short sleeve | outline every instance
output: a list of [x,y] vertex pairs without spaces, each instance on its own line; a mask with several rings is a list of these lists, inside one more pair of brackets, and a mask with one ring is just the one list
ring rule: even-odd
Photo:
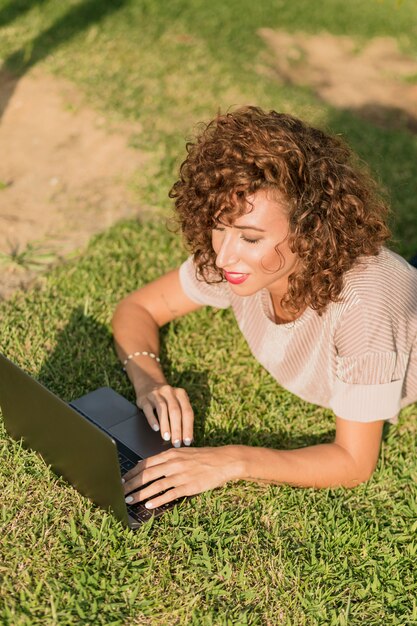
[[407,363],[407,355],[393,352],[382,352],[376,353],[371,352],[351,357],[337,358],[336,376],[330,403],[330,407],[339,418],[360,422],[369,422],[379,420],[386,420],[395,421],[401,407],[402,391]]
[[400,344],[398,325],[390,307],[381,299],[374,298],[370,302],[364,299],[348,311],[336,335],[336,345],[337,351],[334,382],[330,402],[330,406],[337,416],[349,420],[360,422],[370,422],[378,420],[389,420],[395,422],[401,407],[403,388],[409,358],[409,354],[400,350]]
[[180,266],[179,275],[181,285],[185,293],[190,299],[198,304],[220,308],[228,308],[231,304],[231,298],[230,289],[227,283],[218,283],[210,284],[198,278],[195,265],[192,257],[190,257]]

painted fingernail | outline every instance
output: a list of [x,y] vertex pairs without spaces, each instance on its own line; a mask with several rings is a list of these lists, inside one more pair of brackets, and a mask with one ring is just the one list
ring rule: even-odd
[[170,435],[169,432],[165,432],[163,435],[163,439],[166,441],[167,441],[170,439]]
[[184,443],[187,447],[188,446],[191,444],[192,440],[193,439],[187,438],[184,439]]
[[148,501],[148,502],[145,503],[145,507],[149,509],[153,508],[154,504],[153,506],[153,503]]
[[179,446],[180,448],[181,443],[179,439],[175,440],[173,443],[174,447],[178,448]]
[[133,498],[132,496],[128,496],[125,498],[125,502],[128,503],[129,503],[133,502]]
[[156,423],[155,422],[152,426],[153,430],[155,431],[159,431],[160,429],[159,425]]

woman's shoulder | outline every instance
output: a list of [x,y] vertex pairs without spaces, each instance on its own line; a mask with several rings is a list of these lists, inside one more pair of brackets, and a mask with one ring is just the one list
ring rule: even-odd
[[198,304],[212,306],[218,308],[229,308],[231,301],[231,293],[228,284],[224,282],[207,282],[200,275],[194,262],[194,258],[191,256],[182,263],[179,270],[180,283],[184,291],[189,298]]
[[335,326],[335,337],[339,354],[362,354],[393,353],[397,350],[407,353],[417,331],[417,271],[396,253],[384,248],[377,256],[363,259],[347,273],[344,287],[339,302],[335,304],[334,314]]
[[337,320],[343,319],[347,323],[361,322],[373,325],[378,324],[411,325],[417,329],[417,269],[413,267],[404,259],[393,251],[383,248],[379,254],[375,256],[361,258],[352,269],[346,273],[344,285],[339,301],[335,305],[334,313]]
[[411,266],[406,260],[396,253],[386,248],[382,248],[379,254],[375,256],[361,257],[353,267],[346,274],[342,294],[342,298],[350,297],[364,299],[374,298],[378,300],[384,299],[398,298],[398,296],[415,294],[417,299],[417,269]]

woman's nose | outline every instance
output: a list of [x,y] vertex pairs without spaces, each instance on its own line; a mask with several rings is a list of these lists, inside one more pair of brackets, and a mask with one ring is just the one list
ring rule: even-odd
[[223,238],[217,253],[216,260],[216,264],[219,268],[223,268],[230,267],[237,263],[239,259],[236,248],[236,245],[231,235],[226,234]]

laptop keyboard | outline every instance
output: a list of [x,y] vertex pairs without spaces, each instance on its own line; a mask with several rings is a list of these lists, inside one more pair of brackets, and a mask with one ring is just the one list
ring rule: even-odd
[[[126,505],[128,510],[129,515],[139,522],[143,522],[149,519],[153,516],[159,516],[167,510],[172,508],[179,500],[178,499],[153,509],[149,510],[144,506],[144,502],[129,504]],[[122,476],[136,465],[137,461],[135,462],[128,458],[119,448],[118,450],[118,454],[121,471]],[[152,497],[159,495],[165,492],[161,492]],[[138,460],[140,460],[138,456]]]
[[[145,507],[143,502],[132,504],[126,504],[129,515],[137,521],[142,522],[146,521],[153,516],[159,516],[167,510],[172,508],[183,499],[176,499],[168,503],[150,510]],[[128,471],[134,467],[141,458],[114,437],[117,447],[120,467],[122,476]],[[93,420],[85,413],[77,407],[75,403],[70,403],[70,406],[99,428],[108,435],[109,434],[106,430]],[[155,497],[163,493],[165,493],[162,491],[152,496]],[[131,459],[132,454],[135,455],[135,460]]]

